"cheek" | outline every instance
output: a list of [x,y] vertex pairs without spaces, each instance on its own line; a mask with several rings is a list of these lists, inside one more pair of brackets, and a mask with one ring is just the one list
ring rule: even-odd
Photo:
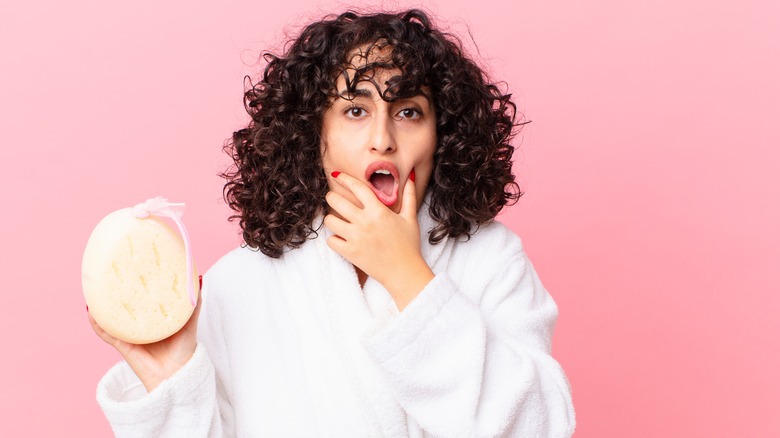
[[335,170],[343,171],[348,170],[344,168],[345,162],[349,162],[352,155],[349,150],[351,146],[349,137],[333,133],[324,137],[322,141],[320,151],[324,168],[328,172]]
[[437,145],[437,140],[436,129],[435,124],[431,124],[426,127],[424,137],[422,141],[424,151],[425,161],[433,162],[433,158]]
[[320,152],[322,159],[322,164],[326,175],[330,175],[331,172],[335,170],[343,170],[338,168],[339,162],[338,154],[339,152],[338,145],[339,145],[338,141],[332,138],[332,135],[322,139],[320,150]]
[[418,166],[422,168],[421,170],[425,170],[428,175],[432,172],[434,165],[434,154],[436,149],[436,145],[437,141],[435,135],[433,137],[429,137],[422,143],[423,145],[421,148],[422,152],[420,154],[417,158]]
[[323,164],[324,163],[326,159],[327,150],[329,149],[329,142],[328,135],[324,129],[320,132],[320,155],[322,159]]
[[326,174],[329,174],[332,170],[331,160],[330,156],[327,152],[327,151],[328,150],[323,147],[321,149],[321,160],[323,168]]
[[434,137],[432,143],[427,143],[424,148],[425,152],[416,158],[417,163],[415,166],[415,187],[417,192],[418,208],[419,208],[424,199],[427,188],[428,187],[433,176],[434,164],[434,158],[433,158],[436,146],[436,141]]

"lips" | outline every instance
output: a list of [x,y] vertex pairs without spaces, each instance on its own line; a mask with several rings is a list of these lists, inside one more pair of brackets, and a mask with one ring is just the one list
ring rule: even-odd
[[398,189],[399,173],[397,168],[392,162],[386,161],[378,161],[370,164],[366,170],[365,177],[376,196],[383,204],[389,207],[395,204],[398,198]]

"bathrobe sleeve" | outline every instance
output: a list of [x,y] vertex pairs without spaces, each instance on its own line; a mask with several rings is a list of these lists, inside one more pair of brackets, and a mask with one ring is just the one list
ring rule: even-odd
[[573,434],[575,423],[570,387],[562,368],[551,356],[551,339],[557,315],[557,306],[542,285],[516,236],[502,226],[482,236],[474,236],[468,257],[455,257],[394,320],[367,338],[366,346],[385,374],[408,417],[430,436],[492,437],[497,436],[568,437]]
[[199,320],[198,333],[199,340],[192,358],[172,376],[159,384],[155,389],[148,393],[143,385],[126,362],[122,361],[109,370],[99,383],[97,390],[97,400],[113,430],[115,437],[213,437],[234,436],[232,412],[221,377],[215,370],[215,362],[211,359],[223,357],[224,342],[219,334],[219,322],[211,316],[216,307],[206,299],[209,295],[206,286],[206,277],[204,277],[204,299]]

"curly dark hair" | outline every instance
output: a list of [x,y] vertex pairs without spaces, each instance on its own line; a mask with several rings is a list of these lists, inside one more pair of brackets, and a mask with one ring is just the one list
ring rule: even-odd
[[[432,176],[429,183],[430,214],[437,222],[428,239],[434,245],[446,237],[469,236],[481,225],[493,220],[504,206],[517,200],[522,194],[511,171],[514,148],[510,143],[515,131],[516,105],[488,79],[482,69],[465,54],[458,39],[433,27],[427,13],[415,9],[402,12],[361,15],[352,11],[307,25],[281,57],[267,52],[262,56],[267,63],[259,83],[249,86],[244,95],[245,107],[252,119],[246,127],[235,132],[224,148],[236,164],[220,175],[227,179],[222,195],[236,213],[230,219],[239,219],[246,244],[273,258],[279,258],[287,248],[296,248],[317,234],[315,217],[328,211],[325,197],[329,187],[323,170],[320,146],[323,113],[337,96],[336,81],[339,74],[347,78],[347,87],[352,92],[360,80],[370,80],[371,72],[384,68],[398,69],[401,73],[389,80],[381,96],[386,102],[419,94],[422,87],[429,87],[434,103],[437,139]],[[365,45],[390,47],[391,56],[363,64],[350,82],[346,71],[351,51]]]

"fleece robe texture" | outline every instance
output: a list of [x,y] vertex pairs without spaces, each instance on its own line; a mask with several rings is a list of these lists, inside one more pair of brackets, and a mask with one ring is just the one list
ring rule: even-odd
[[448,239],[431,246],[426,239],[434,223],[423,206],[419,215],[423,256],[436,276],[401,313],[383,286],[370,278],[361,289],[353,266],[325,244],[330,232],[323,228],[318,237],[274,260],[247,248],[238,248],[224,256],[204,275],[203,298],[196,351],[188,363],[149,394],[125,362],[113,366],[98,384],[97,399],[117,437],[486,437],[570,437],[576,424],[569,383],[560,365],[551,356],[551,340],[559,309],[539,280],[517,236],[497,221],[482,227],[469,239]]

